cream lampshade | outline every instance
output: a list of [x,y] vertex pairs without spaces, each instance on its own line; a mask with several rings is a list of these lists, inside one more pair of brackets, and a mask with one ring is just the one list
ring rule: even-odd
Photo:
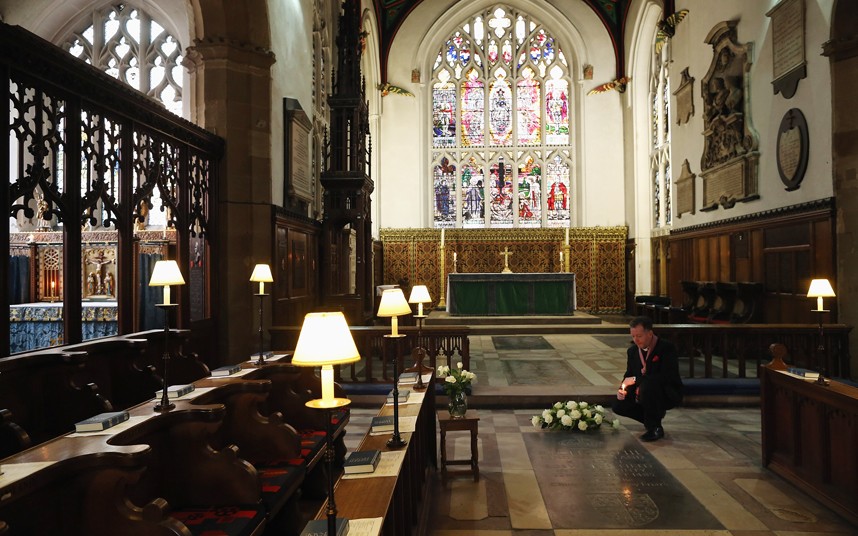
[[264,294],[264,283],[271,283],[274,281],[270,267],[268,264],[256,264],[249,281],[259,283],[259,295]]
[[407,302],[401,289],[397,288],[383,291],[378,311],[376,316],[383,317],[391,317],[392,336],[398,336],[398,322],[397,317],[401,315],[410,314],[411,309]]
[[360,355],[357,349],[344,316],[341,312],[322,312],[320,313],[309,313],[305,317],[291,363],[296,366],[321,367],[322,400],[321,405],[335,407],[333,391],[333,365],[349,364],[360,360]]
[[817,298],[817,311],[823,311],[823,297],[834,297],[836,296],[828,279],[813,279],[810,284],[807,297],[813,297]]
[[184,285],[185,281],[175,260],[161,260],[156,262],[152,275],[149,282],[149,286],[164,286],[164,305],[170,305],[170,285]]
[[423,316],[423,304],[431,302],[431,298],[428,289],[425,285],[417,285],[412,288],[408,301],[410,303],[418,303],[418,315]]

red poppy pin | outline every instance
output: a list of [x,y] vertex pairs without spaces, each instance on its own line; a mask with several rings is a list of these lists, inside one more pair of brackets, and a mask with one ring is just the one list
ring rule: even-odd
[[654,363],[659,361],[659,355],[658,357],[657,355],[653,357],[652,362]]

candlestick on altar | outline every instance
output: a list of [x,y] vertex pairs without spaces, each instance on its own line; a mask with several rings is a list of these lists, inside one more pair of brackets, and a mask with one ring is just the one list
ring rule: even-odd
[[569,227],[565,228],[565,239],[564,244],[568,244],[569,242]]

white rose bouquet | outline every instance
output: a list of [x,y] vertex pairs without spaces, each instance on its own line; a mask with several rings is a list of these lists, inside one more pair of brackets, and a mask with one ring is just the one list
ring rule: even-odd
[[[591,406],[587,402],[567,401],[558,401],[551,408],[544,410],[541,414],[532,416],[532,425],[537,428],[563,430],[576,430],[585,431],[600,427],[605,420],[605,409],[600,405]],[[619,419],[614,419],[611,423],[614,428],[619,428]]]
[[460,393],[465,391],[467,387],[476,381],[476,375],[464,369],[462,362],[458,362],[456,368],[451,369],[449,366],[442,365],[438,366],[437,373],[438,377],[444,379],[443,386],[446,394],[450,397],[455,393]]

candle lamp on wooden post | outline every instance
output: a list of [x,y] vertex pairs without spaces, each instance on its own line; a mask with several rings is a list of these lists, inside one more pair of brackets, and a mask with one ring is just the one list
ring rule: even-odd
[[393,360],[393,392],[394,428],[393,435],[386,445],[391,448],[400,448],[405,446],[406,442],[400,437],[398,415],[398,376],[399,342],[404,336],[398,332],[398,316],[412,313],[411,309],[400,288],[385,290],[382,295],[377,317],[391,317],[391,334],[383,336],[393,342],[394,351]]
[[185,281],[175,260],[162,260],[156,262],[152,275],[149,282],[149,286],[163,286],[163,303],[155,306],[164,310],[164,350],[163,357],[162,396],[160,401],[154,406],[155,411],[169,411],[176,406],[168,399],[168,376],[169,362],[171,358],[169,350],[169,314],[178,304],[171,303],[170,285],[184,285]]
[[836,296],[832,287],[828,279],[813,279],[810,284],[807,296],[808,297],[817,299],[817,308],[811,311],[816,314],[818,319],[819,343],[817,350],[818,357],[820,361],[819,370],[819,375],[816,383],[822,385],[828,384],[824,377],[827,359],[824,342],[823,315],[831,311],[823,309],[823,298]]
[[269,264],[257,264],[254,269],[250,278],[250,282],[259,282],[259,292],[255,295],[259,297],[259,325],[258,329],[259,341],[259,353],[258,360],[253,364],[260,366],[265,365],[265,359],[263,349],[264,342],[263,317],[263,303],[264,297],[269,295],[265,293],[264,283],[273,283],[273,277]]
[[412,367],[417,373],[417,382],[413,388],[419,392],[426,388],[422,380],[422,376],[424,371],[424,367],[422,360],[425,355],[425,349],[420,345],[422,336],[422,331],[423,323],[427,315],[424,314],[424,303],[432,302],[428,289],[425,285],[415,285],[412,289],[409,298],[409,303],[418,303],[418,314],[414,316],[417,323],[417,341],[413,353],[416,358]]
[[351,402],[348,398],[338,398],[334,396],[334,374],[333,365],[349,364],[360,360],[360,355],[357,349],[344,316],[341,312],[321,312],[306,314],[291,363],[296,366],[321,367],[321,398],[308,401],[305,405],[309,408],[324,411],[326,426],[326,457],[328,477],[328,492],[326,513],[327,517],[327,534],[332,535],[336,534],[337,511],[334,494],[335,483],[332,414],[340,408],[348,406]]

